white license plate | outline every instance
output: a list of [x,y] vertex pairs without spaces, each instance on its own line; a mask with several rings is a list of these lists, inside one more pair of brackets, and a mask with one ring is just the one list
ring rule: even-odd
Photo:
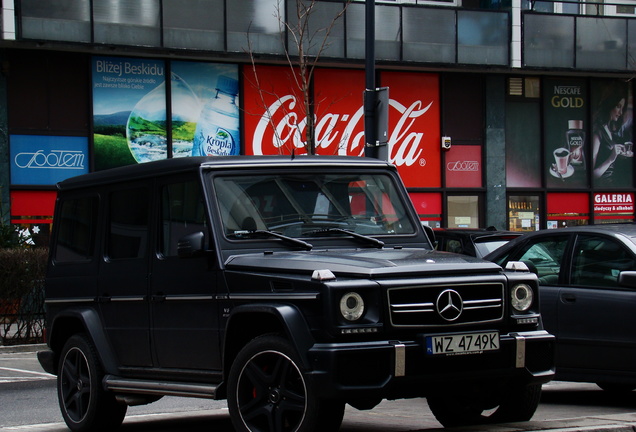
[[437,355],[440,354],[452,355],[476,353],[480,353],[486,351],[490,351],[499,350],[500,346],[499,334],[497,331],[487,332],[464,334],[451,334],[426,337],[426,350],[427,354]]

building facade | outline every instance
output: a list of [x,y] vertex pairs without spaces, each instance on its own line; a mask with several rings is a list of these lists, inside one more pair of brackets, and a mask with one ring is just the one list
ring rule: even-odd
[[[303,153],[365,155],[363,96],[365,89],[365,5],[364,1],[253,0],[2,0],[2,38],[0,42],[0,199],[3,219],[36,231],[44,244],[52,217],[56,182],[74,175],[163,158],[207,154],[263,155]],[[595,1],[463,0],[375,0],[375,87],[388,89],[388,134],[384,138],[389,160],[397,166],[422,221],[432,226],[508,228],[514,230],[534,230],[580,224],[634,220],[633,79],[636,67],[636,6],[632,0]],[[314,69],[309,84],[301,85],[304,60]],[[305,22],[296,7],[313,7]],[[314,130],[315,142],[307,139],[308,130]]]

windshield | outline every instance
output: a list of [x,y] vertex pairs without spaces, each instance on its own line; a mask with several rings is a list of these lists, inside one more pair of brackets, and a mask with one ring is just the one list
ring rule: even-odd
[[220,176],[214,179],[215,194],[221,214],[225,235],[231,238],[242,238],[252,232],[273,231],[291,237],[322,237],[347,235],[347,231],[367,236],[409,234],[415,233],[415,227],[407,215],[403,203],[389,175],[353,175],[312,173],[311,175],[288,174],[264,175]]

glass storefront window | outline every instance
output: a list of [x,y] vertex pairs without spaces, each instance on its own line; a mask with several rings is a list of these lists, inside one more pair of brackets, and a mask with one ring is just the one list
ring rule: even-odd
[[442,214],[442,198],[440,193],[408,193],[414,206],[423,225],[429,226],[433,228],[438,228],[441,226]]
[[479,197],[475,195],[469,195],[465,196],[447,196],[447,228],[477,228],[480,226],[479,209]]
[[509,217],[508,224],[508,229],[512,231],[534,231],[539,230],[540,225],[539,196],[535,195],[512,195],[508,197],[508,213]]
[[547,229],[563,228],[568,226],[587,225],[589,222],[589,195],[586,193],[551,193],[547,195]]

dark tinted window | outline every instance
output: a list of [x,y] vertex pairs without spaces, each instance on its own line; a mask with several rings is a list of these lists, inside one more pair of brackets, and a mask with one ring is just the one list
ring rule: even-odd
[[133,188],[114,192],[110,195],[109,206],[108,257],[112,259],[140,258],[146,255],[148,232],[149,204],[149,191],[145,188]]
[[97,217],[97,197],[83,197],[85,198],[69,199],[62,202],[59,216],[59,222],[57,240],[55,251],[55,260],[58,262],[72,262],[89,260],[93,254],[95,242],[95,236]]
[[531,267],[531,270],[536,272],[539,277],[539,283],[543,285],[548,285],[557,284],[562,263],[569,236],[565,235],[536,239],[533,242],[526,246],[519,258],[512,258],[517,261],[523,261]]
[[577,241],[574,254],[574,259],[572,271],[572,284],[577,285],[600,287],[618,287],[618,276],[621,271],[636,270],[636,263],[630,253],[618,242],[612,239],[598,236],[580,236]]
[[188,181],[164,186],[162,190],[162,232],[161,253],[165,256],[177,256],[177,241],[187,234],[198,232],[205,231],[205,219],[204,202],[202,192],[198,182],[194,181]]

